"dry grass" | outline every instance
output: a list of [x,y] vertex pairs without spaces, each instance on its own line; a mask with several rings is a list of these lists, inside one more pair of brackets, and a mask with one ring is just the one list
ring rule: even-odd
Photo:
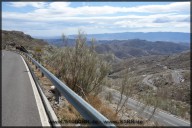
[[118,117],[116,116],[114,111],[107,105],[102,102],[103,101],[96,96],[90,95],[89,94],[88,99],[90,104],[102,114],[107,118],[110,120],[118,120]]

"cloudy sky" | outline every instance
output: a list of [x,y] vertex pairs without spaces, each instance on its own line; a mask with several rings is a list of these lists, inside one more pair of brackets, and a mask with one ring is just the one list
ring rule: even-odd
[[130,32],[157,32],[161,31],[178,32],[190,32],[190,2],[2,2],[2,30],[15,30],[22,31],[33,36],[60,36],[63,32],[67,35],[73,34],[77,34],[78,29],[82,29],[84,31],[88,34],[105,33]]

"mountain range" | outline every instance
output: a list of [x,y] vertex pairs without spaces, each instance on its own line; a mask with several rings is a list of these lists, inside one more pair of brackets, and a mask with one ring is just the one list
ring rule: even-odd
[[[191,44],[187,43],[176,43],[168,41],[152,41],[140,39],[116,40],[118,39],[115,40],[97,40],[95,43],[95,49],[97,53],[102,54],[112,54],[117,59],[123,59],[127,58],[138,57],[154,55],[166,55],[183,52],[184,51],[189,50]],[[31,36],[19,31],[8,31],[2,30],[2,46],[9,44],[20,45],[22,45],[28,49],[33,49],[37,47],[41,47],[48,46],[48,44],[51,44],[59,47],[64,46],[62,39],[47,39],[45,40],[32,38]],[[76,41],[74,40],[76,39],[70,39],[69,37],[68,41],[68,45],[70,46],[74,46]],[[91,42],[88,38],[87,42],[88,46]],[[177,38],[179,37],[174,37]]]
[[[121,59],[134,57],[138,57],[152,55],[165,55],[182,52],[182,51],[189,50],[190,45],[187,43],[176,43],[164,41],[152,41],[137,39],[131,39],[127,40],[100,40],[96,41],[95,46],[96,46],[95,49],[97,53],[102,54],[109,54],[107,53],[113,54],[116,58]],[[64,44],[61,39],[47,39],[46,41],[50,43],[48,44],[54,45],[60,47],[64,46]],[[74,46],[75,44],[75,39],[68,39],[68,46]],[[92,43],[88,40],[87,43],[88,45]]]
[[[141,32],[126,32],[122,33],[112,33],[94,34],[87,34],[86,36],[89,41],[91,38],[95,38],[97,40],[121,40],[138,39],[152,41],[166,41],[180,43],[190,43],[190,33],[174,32],[145,32],[147,33]],[[61,39],[61,36],[56,36],[58,37],[54,37],[44,38],[47,39]],[[77,35],[69,35],[68,38],[71,39],[75,39]]]
[[153,55],[166,55],[183,52],[184,51],[189,50],[189,46],[184,45],[181,43],[177,43],[161,41],[155,41],[155,42],[144,40],[137,39],[134,39],[130,40],[119,40],[107,41],[111,43],[102,43],[96,46],[95,50],[100,54],[110,53],[116,55],[114,56],[121,59],[126,58],[137,57]]

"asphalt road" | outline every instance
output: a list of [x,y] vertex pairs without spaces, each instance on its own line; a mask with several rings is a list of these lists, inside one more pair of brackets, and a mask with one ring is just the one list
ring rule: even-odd
[[[190,126],[190,122],[184,120],[169,113],[159,109],[157,109],[154,115],[151,119],[154,120],[158,122],[163,126]],[[153,107],[145,107],[145,105],[133,99],[129,98],[127,103],[128,107],[129,107],[134,110],[138,112],[138,114],[146,118],[149,118],[151,115],[153,111]],[[120,97],[120,93],[116,90],[109,88],[105,87],[105,94],[109,94],[106,92],[112,92],[113,96],[113,100],[118,101],[119,101]],[[126,96],[123,96],[123,100],[125,97]]]
[[2,55],[2,126],[42,126],[42,122],[41,121],[40,116],[36,102],[32,87],[28,73],[28,72],[21,57],[17,54],[12,52],[2,50]]

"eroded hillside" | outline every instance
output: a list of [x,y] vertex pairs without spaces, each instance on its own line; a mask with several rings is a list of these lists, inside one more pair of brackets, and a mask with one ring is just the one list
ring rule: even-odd
[[36,47],[42,47],[46,45],[48,45],[48,43],[42,40],[33,38],[31,36],[24,33],[20,31],[10,31],[2,30],[2,47],[3,49],[6,45],[10,45],[15,46],[21,45],[28,49],[34,49]]
[[109,79],[110,83],[112,83],[111,87],[115,89],[120,91],[121,87],[117,83],[126,75],[128,75],[129,83],[134,85],[134,90],[139,93],[134,93],[134,98],[139,99],[144,103],[145,98],[143,99],[148,93],[152,94],[152,98],[156,99],[158,94],[158,97],[160,104],[158,107],[162,109],[170,112],[175,115],[180,116],[186,119],[189,119],[190,95],[190,51],[183,51],[185,52],[169,55],[156,55],[130,58],[123,61],[119,61],[119,63],[113,63],[113,69],[109,75]]

